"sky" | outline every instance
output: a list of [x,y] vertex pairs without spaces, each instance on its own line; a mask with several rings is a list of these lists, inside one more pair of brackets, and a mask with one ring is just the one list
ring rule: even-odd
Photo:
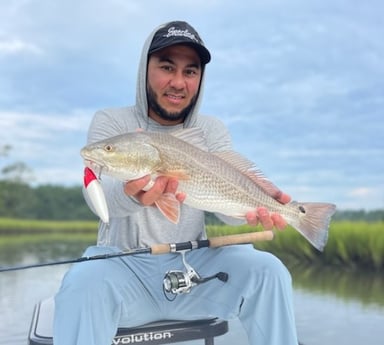
[[8,156],[0,156],[0,169],[15,162],[24,162],[32,171],[31,184],[82,185],[83,166],[79,151],[85,144],[88,127],[95,112],[103,108],[130,105],[135,101],[136,76],[141,50],[145,39],[156,26],[171,20],[186,20],[196,28],[212,55],[212,61],[207,65],[202,113],[219,117],[230,129],[235,150],[254,162],[270,180],[296,200],[334,202],[339,210],[384,209],[384,26],[382,22],[384,2],[380,0],[257,0],[241,1],[219,0],[169,1],[135,0],[0,0],[0,150],[7,145],[11,146]]

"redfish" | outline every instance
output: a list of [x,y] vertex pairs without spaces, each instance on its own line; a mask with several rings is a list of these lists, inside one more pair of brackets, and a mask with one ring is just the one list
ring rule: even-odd
[[[123,181],[133,180],[150,174],[153,180],[158,176],[165,176],[175,178],[179,181],[178,192],[186,193],[185,204],[195,208],[210,212],[216,212],[232,217],[245,219],[247,212],[261,206],[267,208],[270,212],[279,213],[289,224],[303,235],[315,248],[322,251],[327,241],[330,220],[336,209],[335,204],[318,202],[302,202],[292,201],[287,204],[282,204],[275,200],[281,192],[252,162],[234,151],[208,152],[206,148],[202,130],[197,128],[190,128],[169,133],[140,131],[130,132],[87,145],[80,151],[86,166],[98,174],[105,174]],[[175,223],[179,221],[180,206],[174,194],[167,193],[156,204],[159,210],[171,221]]]

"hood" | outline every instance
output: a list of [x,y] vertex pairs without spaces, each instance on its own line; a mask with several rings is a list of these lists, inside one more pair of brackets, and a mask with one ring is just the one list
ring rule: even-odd
[[[139,64],[137,81],[136,94],[136,108],[138,112],[140,125],[141,128],[147,128],[148,122],[150,121],[148,117],[148,106],[146,88],[147,71],[148,55],[149,48],[151,44],[153,38],[156,32],[161,28],[167,25],[167,22],[153,30],[149,36],[146,40],[143,47]],[[205,64],[202,67],[202,76],[200,85],[199,92],[196,103],[194,107],[189,114],[185,121],[183,125],[185,127],[193,127],[196,122],[196,117],[198,113],[200,106],[202,98],[204,81],[204,76]]]

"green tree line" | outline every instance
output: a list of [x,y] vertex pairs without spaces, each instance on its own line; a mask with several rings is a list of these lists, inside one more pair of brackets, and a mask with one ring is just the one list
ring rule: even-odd
[[21,182],[5,181],[0,181],[0,217],[27,219],[67,220],[91,220],[97,218],[89,209],[84,200],[82,193],[81,186],[73,187],[68,187],[49,185],[44,185],[33,187]]
[[[70,220],[93,220],[98,218],[91,212],[84,200],[81,185],[70,187],[55,185],[47,185],[31,186],[29,181],[33,181],[33,172],[24,162],[13,162],[5,166],[0,171],[0,217],[27,219]],[[355,211],[350,211],[338,211],[333,218],[335,220],[350,220],[355,221],[359,220],[372,221],[384,221],[384,210],[367,211],[363,210]],[[208,224],[219,224],[220,222],[215,216],[207,213],[206,218]],[[9,145],[0,147],[0,156],[8,156],[11,149]]]
[[[34,180],[32,171],[24,162],[14,161],[2,167],[0,171],[0,217],[28,219],[67,220],[93,220],[97,218],[89,209],[84,200],[81,186],[68,187],[51,185],[42,185],[34,187],[29,184]],[[0,157],[8,157],[12,149],[10,145],[0,146]]]

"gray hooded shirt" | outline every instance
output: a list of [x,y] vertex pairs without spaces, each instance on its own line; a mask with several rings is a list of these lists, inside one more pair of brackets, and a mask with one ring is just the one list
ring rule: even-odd
[[[123,189],[123,182],[101,175],[101,182],[106,198],[110,219],[109,226],[101,222],[99,226],[98,245],[105,245],[117,247],[123,250],[149,246],[159,243],[172,243],[196,240],[206,238],[206,233],[204,219],[204,212],[182,204],[181,209],[180,220],[178,224],[174,224],[165,218],[155,206],[144,207],[133,198],[126,195]],[[132,131],[141,128],[147,131],[173,131],[185,127],[200,127],[203,131],[207,146],[209,151],[221,151],[231,149],[231,139],[228,131],[221,121],[215,118],[198,114],[199,107],[203,92],[203,78],[201,82],[198,98],[195,106],[190,113],[183,124],[172,126],[163,126],[148,117],[148,109],[146,89],[146,75],[148,56],[148,50],[154,35],[160,27],[153,31],[144,44],[139,66],[137,84],[136,103],[133,107],[111,108],[99,111],[95,114],[89,129],[87,142],[92,143],[110,137]],[[92,208],[85,192],[84,194],[88,204]],[[219,217],[229,222],[227,218]]]

